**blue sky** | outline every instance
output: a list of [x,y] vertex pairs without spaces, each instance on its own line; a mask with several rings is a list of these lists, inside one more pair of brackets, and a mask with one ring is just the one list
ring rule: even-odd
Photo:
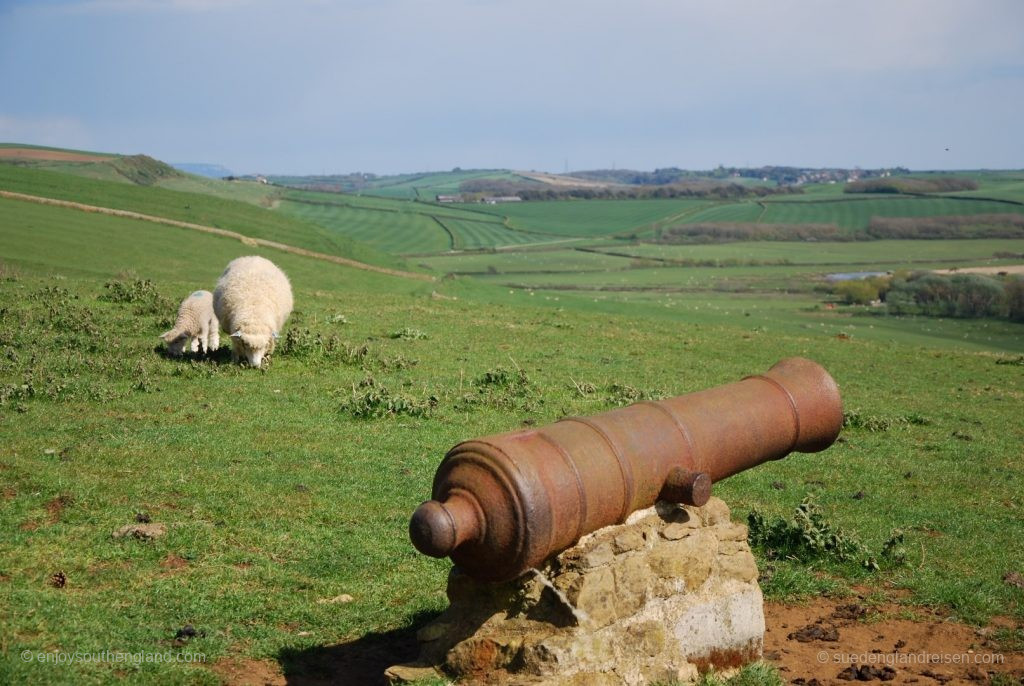
[[1017,0],[631,0],[433,0],[0,0],[0,140],[125,153],[143,152],[168,161],[220,163],[239,173],[377,173],[483,167],[561,171],[569,169],[784,165],[866,167],[901,165],[919,169],[1024,168],[1024,3]]

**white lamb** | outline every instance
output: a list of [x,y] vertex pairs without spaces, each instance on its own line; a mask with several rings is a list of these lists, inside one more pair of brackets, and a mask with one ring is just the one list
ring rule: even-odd
[[199,290],[192,293],[181,302],[174,327],[160,336],[166,342],[169,354],[176,357],[181,356],[185,351],[197,352],[201,349],[205,354],[219,348],[219,334],[220,326],[213,307],[213,294],[205,290]]
[[264,357],[273,351],[275,342],[293,307],[293,298],[290,284],[285,274],[269,260],[258,256],[244,256],[231,261],[218,281],[213,298],[214,309],[225,330],[230,332],[232,340],[232,360],[237,363],[243,355],[252,367],[260,367]]

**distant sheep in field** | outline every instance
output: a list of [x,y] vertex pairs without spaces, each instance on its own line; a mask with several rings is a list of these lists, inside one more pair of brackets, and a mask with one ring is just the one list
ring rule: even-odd
[[267,259],[257,256],[244,256],[231,261],[217,283],[213,298],[214,309],[225,331],[230,333],[232,341],[232,360],[237,363],[243,355],[252,367],[260,367],[265,356],[273,351],[275,341],[292,310],[293,302],[291,287],[286,275],[275,265]]
[[181,302],[174,327],[160,336],[166,342],[169,355],[177,357],[188,351],[197,352],[201,349],[206,354],[219,348],[219,334],[220,326],[213,307],[213,294],[205,290],[199,290],[192,293]]

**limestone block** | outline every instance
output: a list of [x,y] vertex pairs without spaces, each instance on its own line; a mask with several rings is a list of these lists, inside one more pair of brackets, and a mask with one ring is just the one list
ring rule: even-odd
[[653,572],[663,578],[683,579],[687,590],[696,590],[707,580],[711,573],[717,549],[717,540],[710,532],[698,530],[685,538],[675,541],[667,541],[661,546],[653,550],[650,555],[650,565]]
[[[763,601],[757,581],[756,563],[746,541],[747,527],[730,522],[728,506],[714,497],[701,509],[666,503],[632,514],[625,523],[601,529],[518,579],[500,584],[479,583],[454,569],[448,580],[449,609],[416,634],[421,646],[420,659],[409,668],[432,665],[466,686],[481,684],[568,686],[626,684],[630,686],[690,679],[709,669],[728,670],[760,657],[764,630]],[[404,673],[399,665],[394,682]]]
[[597,626],[604,626],[615,619],[615,576],[612,569],[605,567],[591,570],[587,574],[577,576],[575,580],[568,588],[565,594],[569,602],[579,611],[586,615],[590,623]]
[[611,543],[607,542],[600,542],[582,556],[582,563],[585,568],[596,568],[610,563],[614,557],[614,551]]
[[615,575],[615,606],[617,616],[622,617],[628,616],[638,611],[644,604],[647,598],[648,591],[652,585],[652,571],[645,556],[634,555],[628,557],[615,565],[613,570]]
[[625,529],[614,537],[613,542],[613,549],[616,554],[620,554],[642,548],[645,544],[645,540],[642,531],[633,527],[625,528]]
[[732,579],[745,582],[755,582],[758,578],[758,570],[754,558],[749,551],[719,557],[719,563],[720,573],[723,578]]

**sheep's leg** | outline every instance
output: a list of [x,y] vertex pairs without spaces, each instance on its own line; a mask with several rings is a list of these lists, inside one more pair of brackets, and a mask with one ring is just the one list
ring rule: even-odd
[[186,348],[191,350],[191,352],[195,353],[199,351],[200,341],[198,337],[191,337],[186,340]]
[[203,354],[209,354],[209,330],[205,327],[200,330],[199,336],[200,348]]
[[219,322],[215,318],[208,322],[209,338],[209,346],[208,350],[216,351],[220,348],[219,327]]

